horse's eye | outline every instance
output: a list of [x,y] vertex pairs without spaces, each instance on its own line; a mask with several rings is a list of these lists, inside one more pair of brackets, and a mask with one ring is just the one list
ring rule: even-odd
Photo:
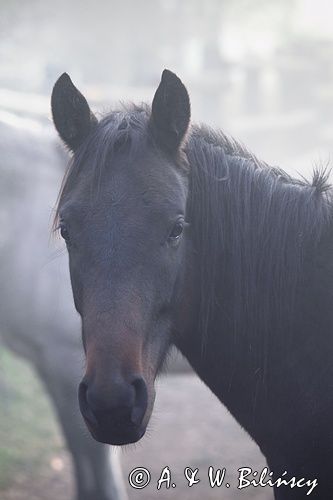
[[184,227],[183,223],[181,221],[177,221],[179,222],[176,222],[172,229],[172,230],[169,235],[169,239],[173,241],[175,241],[179,239],[183,231]]
[[67,242],[69,241],[69,234],[67,229],[65,225],[63,224],[61,224],[60,227],[60,233],[62,238]]

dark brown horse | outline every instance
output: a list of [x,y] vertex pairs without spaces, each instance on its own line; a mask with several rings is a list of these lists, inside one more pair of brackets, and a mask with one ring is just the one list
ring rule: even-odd
[[[75,305],[82,318],[82,333],[86,359],[86,373],[79,389],[80,409],[92,434],[98,441],[120,445],[137,441],[144,435],[154,405],[154,381],[171,344],[175,344],[188,359],[199,375],[259,445],[276,477],[317,480],[311,496],[323,499],[333,498],[331,471],[333,464],[333,264],[332,193],[324,173],[315,172],[312,182],[294,180],[282,171],[260,162],[238,143],[206,127],[190,126],[190,103],[187,91],[177,76],[165,69],[151,106],[128,106],[112,112],[99,121],[91,112],[87,102],[65,73],[56,83],[52,97],[53,118],[60,136],[74,154],[59,199],[57,224],[68,248]],[[275,487],[276,498],[305,498],[305,488],[289,486]],[[205,413],[198,400],[198,412]]]

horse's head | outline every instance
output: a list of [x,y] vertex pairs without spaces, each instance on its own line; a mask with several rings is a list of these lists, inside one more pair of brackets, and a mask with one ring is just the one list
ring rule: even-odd
[[133,107],[112,113],[98,121],[91,111],[85,98],[74,86],[66,73],[55,84],[52,96],[52,108],[54,123],[63,141],[73,151],[73,160],[64,182],[59,201],[58,216],[60,231],[67,244],[75,305],[82,319],[82,332],[86,358],[86,372],[79,388],[79,399],[81,411],[92,434],[99,441],[119,445],[137,441],[143,436],[152,411],[154,400],[154,381],[169,347],[175,327],[175,320],[185,265],[186,227],[186,208],[188,185],[186,158],[182,150],[190,119],[190,105],[187,91],[177,76],[165,69],[151,107]]

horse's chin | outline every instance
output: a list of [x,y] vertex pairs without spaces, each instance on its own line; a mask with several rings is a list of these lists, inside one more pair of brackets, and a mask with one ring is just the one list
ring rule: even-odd
[[110,445],[117,446],[121,446],[135,443],[139,441],[145,434],[146,430],[146,426],[133,426],[122,429],[116,429],[118,430],[110,429],[101,429],[93,427],[90,423],[86,421],[86,424],[93,438],[98,442]]

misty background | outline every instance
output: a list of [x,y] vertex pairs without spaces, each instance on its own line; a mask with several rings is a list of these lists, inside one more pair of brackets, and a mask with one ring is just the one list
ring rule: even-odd
[[[151,101],[164,67],[174,71],[187,86],[191,99],[193,120],[218,127],[242,142],[260,158],[272,165],[277,165],[296,175],[309,176],[314,165],[326,165],[331,159],[333,148],[333,3],[329,0],[190,0],[107,0],[57,0],[0,0],[0,122],[18,130],[46,131],[55,137],[50,117],[50,95],[54,82],[65,70],[88,99],[97,115],[107,111],[118,101]],[[262,468],[266,463],[257,448],[203,385],[193,374],[172,374],[159,382],[157,406],[149,436],[141,443],[120,453],[125,477],[134,466],[145,465],[157,474],[166,464],[175,469],[180,479],[184,465],[203,468],[209,465],[237,468],[251,461]],[[0,499],[9,500],[69,498],[72,485],[70,461],[52,410],[42,386],[29,366],[0,345]],[[156,491],[153,485],[141,492],[128,489],[129,498],[149,498],[216,499],[222,494],[217,490],[179,488],[175,491]],[[254,491],[253,498],[271,499],[271,491]],[[6,145],[1,142],[0,158],[6,159]],[[229,499],[240,498],[241,493],[235,492]],[[55,205],[55,196],[49,203]]]

